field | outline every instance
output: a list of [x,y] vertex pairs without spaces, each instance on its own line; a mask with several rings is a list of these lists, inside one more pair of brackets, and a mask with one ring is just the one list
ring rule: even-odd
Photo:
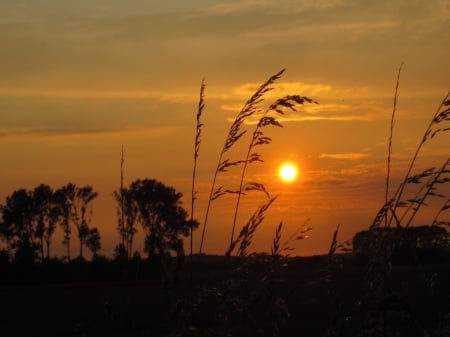
[[[392,133],[398,92],[395,92],[389,141],[385,201],[368,230],[357,233],[351,242],[337,242],[339,225],[336,229],[327,255],[307,257],[288,257],[290,242],[307,238],[310,227],[303,223],[287,241],[282,241],[282,221],[276,229],[270,253],[256,254],[249,250],[255,234],[277,196],[271,195],[262,183],[246,180],[247,165],[264,160],[254,148],[272,142],[263,132],[267,126],[282,126],[275,117],[307,104],[318,104],[313,99],[296,95],[283,96],[265,108],[260,107],[264,97],[283,73],[283,69],[263,83],[246,103],[231,125],[214,173],[203,226],[194,219],[196,168],[203,124],[200,119],[204,105],[204,82],[201,87],[196,132],[190,218],[179,202],[181,194],[153,179],[137,180],[128,187],[123,186],[123,149],[121,161],[121,188],[115,194],[119,212],[118,229],[122,237],[112,260],[96,254],[101,247],[98,229],[87,226],[86,209],[97,194],[89,187],[66,186],[59,201],[38,202],[40,194],[52,195],[51,188],[44,186],[30,193],[25,190],[15,191],[7,206],[1,206],[3,237],[11,251],[2,251],[0,258],[0,332],[6,336],[36,335],[49,337],[68,336],[244,337],[251,336],[266,337],[297,336],[320,337],[366,337],[376,336],[389,337],[450,336],[449,299],[450,270],[448,221],[445,216],[450,208],[448,192],[450,157],[430,168],[415,168],[419,154],[432,138],[450,130],[441,124],[450,121],[449,92],[434,115],[406,170],[405,177],[393,193],[390,183]],[[203,248],[210,203],[226,194],[237,194],[229,248],[224,256],[204,255]],[[44,240],[50,238],[58,224],[64,228],[68,252],[66,262],[51,259],[44,254]],[[241,197],[250,191],[261,192],[266,201],[257,208],[239,232],[236,226]],[[233,190],[216,185],[216,178],[234,166],[240,166],[239,189]],[[236,146],[247,131],[246,127],[254,127],[244,159],[235,160],[227,157],[231,148]],[[133,237],[139,223],[146,230],[145,247],[148,259],[132,253]],[[414,221],[423,208],[433,203],[428,199],[434,199],[435,215],[421,226],[413,226]],[[69,246],[72,221],[80,240],[80,258],[71,259]],[[199,254],[193,255],[193,230],[201,229]],[[94,258],[88,262],[82,257],[83,244],[92,251]],[[184,252],[182,236],[191,238],[191,253]],[[256,124],[245,124],[251,116],[260,118]],[[54,212],[41,205],[54,205]],[[53,220],[48,214],[56,214]]]
[[[0,311],[0,323],[3,336],[32,335],[37,336],[168,336],[181,326],[180,313],[186,310],[190,298],[194,298],[206,328],[211,329],[211,323],[217,316],[232,324],[233,311],[221,312],[228,300],[242,299],[240,306],[251,303],[257,308],[246,307],[253,318],[264,317],[267,297],[254,295],[263,293],[265,281],[261,279],[267,274],[267,264],[255,262],[248,265],[246,272],[238,275],[234,273],[242,262],[231,262],[222,257],[197,256],[191,268],[188,260],[176,281],[167,282],[157,279],[94,281],[25,283],[21,284],[5,284],[0,287],[0,296],[2,303]],[[351,254],[339,255],[332,257],[320,256],[301,258],[291,258],[277,273],[271,295],[283,300],[289,312],[279,334],[285,336],[361,336],[371,328],[367,318],[383,308],[371,311],[373,296],[368,291],[365,266]],[[389,336],[423,336],[425,332],[438,331],[444,323],[448,324],[450,270],[448,259],[434,264],[429,263],[418,266],[408,263],[395,265],[389,277],[388,294],[384,299],[389,327]],[[214,292],[219,295],[202,309],[206,302],[199,298],[204,298],[205,290],[210,294]],[[198,323],[191,335],[208,335]],[[233,288],[223,285],[233,279],[237,286]],[[193,322],[199,321],[193,316]]]

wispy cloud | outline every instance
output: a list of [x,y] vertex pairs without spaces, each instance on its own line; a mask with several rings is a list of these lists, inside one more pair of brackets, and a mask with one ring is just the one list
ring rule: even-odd
[[266,0],[243,0],[245,1],[231,2],[220,4],[215,4],[205,9],[205,13],[227,14],[239,12],[243,11],[254,10],[260,8],[266,8],[270,2]]
[[[272,21],[260,20],[257,25],[249,25],[243,34],[253,38],[274,38],[278,39],[298,37],[305,39],[319,39],[324,36],[345,35],[346,39],[363,39],[368,36],[378,36],[382,33],[386,33],[386,38],[410,34],[412,29],[424,36],[430,35],[435,29],[439,29],[435,23],[445,25],[450,11],[450,6],[444,1],[437,0],[409,3],[401,1],[391,1],[387,7],[386,1],[371,2],[370,4],[366,2],[343,0],[326,0],[320,1],[308,0],[290,1],[282,2],[246,0],[247,1],[234,1],[223,4],[215,4],[202,11],[203,16],[241,16],[250,17],[256,14],[263,19],[266,13],[271,12]],[[383,16],[373,15],[382,12]],[[338,12],[339,16],[332,14]]]
[[312,37],[319,39],[325,36],[333,36],[347,34],[350,38],[361,37],[371,33],[375,30],[383,32],[395,29],[399,24],[392,20],[386,20],[384,21],[343,23],[339,22],[335,23],[311,23],[300,26],[297,23],[287,22],[283,25],[280,25],[269,31],[262,29],[256,29],[246,34],[250,37],[257,38],[270,38],[275,39],[300,37],[308,39],[312,39]]
[[[357,86],[335,85],[324,83],[290,82],[281,82],[273,84],[273,89],[265,94],[262,106],[268,107],[274,100],[287,95],[296,95],[305,96],[317,100],[319,104],[306,104],[298,108],[297,112],[288,111],[284,116],[278,116],[279,122],[328,121],[372,121],[387,120],[390,116],[391,106],[386,104],[387,99],[392,100],[392,90],[384,88],[364,86]],[[234,88],[229,92],[218,94],[211,93],[213,97],[218,100],[221,109],[226,111],[239,112],[242,108],[244,103],[259,87],[262,83],[248,82]],[[422,97],[435,96],[436,92],[426,91],[414,91],[402,92],[402,97]],[[406,114],[406,110],[400,110],[397,118],[416,119],[422,117],[410,113]],[[249,124],[256,124],[261,116],[256,114],[245,121]],[[227,103],[220,104],[220,101],[227,101]]]
[[150,127],[127,126],[122,128],[81,128],[83,127],[75,128],[22,128],[0,129],[0,138],[34,137],[44,137],[67,136],[92,136],[112,134],[136,134],[159,135],[162,133],[172,132],[178,128],[172,126]]
[[188,103],[196,102],[198,98],[188,93],[176,92],[164,92],[149,90],[148,91],[142,90],[80,90],[74,89],[70,90],[48,89],[31,89],[9,88],[0,88],[0,97],[34,97],[80,99],[127,99],[131,100],[154,99],[165,102]]
[[369,157],[369,154],[365,153],[355,153],[352,152],[348,153],[324,153],[319,156],[319,158],[326,158],[342,160],[356,160],[365,158]]
[[346,1],[340,0],[301,0],[285,2],[276,2],[269,0],[245,0],[243,1],[231,1],[224,4],[215,4],[207,8],[207,11],[216,13],[225,14],[246,11],[252,11],[260,9],[266,9],[282,11],[301,12],[310,9],[325,9],[342,5]]
[[370,121],[371,119],[370,117],[364,116],[353,115],[341,116],[303,116],[295,114],[291,114],[290,116],[286,117],[279,118],[277,119],[281,122],[292,122],[315,121]]
[[[307,95],[313,95],[321,93],[328,93],[333,90],[332,86],[328,84],[316,84],[297,82],[280,82],[273,85],[274,90],[269,92],[264,96],[269,97],[280,96],[296,94]],[[238,96],[243,96],[248,97],[252,95],[259,87],[261,83],[246,83],[234,89],[234,94]]]
[[[392,92],[391,88],[380,91],[380,88],[375,89],[366,85],[362,86],[334,85],[330,83],[316,83],[294,82],[278,82],[272,85],[273,89],[265,94],[265,98],[276,98],[287,95],[296,95],[307,96],[317,100],[321,97],[334,98],[337,100],[342,101],[345,99],[354,99],[366,100],[368,104],[373,104],[375,99],[386,98],[392,98]],[[249,97],[260,87],[261,83],[251,82],[247,82],[237,87],[233,88],[231,94],[224,96],[224,98],[237,97]],[[420,95],[431,95],[433,92],[421,92]],[[314,106],[315,109],[320,110],[322,105],[323,104],[321,104]],[[415,92],[414,95],[420,94]]]
[[[352,106],[342,103],[330,103],[328,104],[310,105],[308,104],[302,107],[298,107],[297,112],[290,111],[284,115],[278,115],[277,120],[282,123],[313,121],[371,121],[375,119],[380,118],[380,114],[377,114],[373,106],[364,111],[364,113],[360,113],[362,109],[361,106]],[[239,104],[224,104],[220,106],[223,110],[237,112],[243,107]],[[244,121],[248,125],[252,125],[257,124],[261,116],[262,115],[256,114]],[[231,121],[234,119],[230,118],[227,120]]]
[[[323,84],[311,84],[299,82],[281,82],[273,85],[273,90],[269,91],[263,97],[269,105],[271,101],[287,95],[296,95],[307,96],[312,98],[319,93],[330,93],[333,89],[331,85]],[[233,89],[231,93],[227,94],[216,95],[216,98],[222,100],[234,100],[238,99],[242,100],[242,103],[231,103],[221,104],[220,108],[227,111],[239,112],[243,106],[243,102],[250,97],[257,91],[261,84],[262,83],[245,83]],[[307,108],[309,113],[313,113],[324,108],[317,106],[313,107],[311,106]],[[249,123],[256,123],[256,118],[254,121]],[[336,104],[334,108],[338,108]]]

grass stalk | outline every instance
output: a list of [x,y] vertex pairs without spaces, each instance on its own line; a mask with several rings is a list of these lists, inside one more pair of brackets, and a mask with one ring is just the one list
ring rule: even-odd
[[[385,204],[388,204],[389,198],[390,178],[391,162],[392,148],[393,132],[394,128],[395,116],[397,108],[397,103],[399,94],[398,90],[399,88],[400,76],[403,65],[402,62],[398,70],[396,84],[394,97],[393,102],[393,108],[391,118],[390,129],[388,149],[387,162],[386,188],[385,195]],[[389,226],[388,225],[388,219],[389,218],[385,217],[385,227]]]
[[[261,156],[258,152],[253,152],[256,146],[268,144],[271,142],[271,138],[264,135],[263,130],[266,126],[272,126],[283,127],[274,117],[270,116],[270,112],[275,112],[281,115],[284,115],[283,107],[289,109],[292,111],[296,111],[296,105],[302,105],[306,102],[311,103],[318,103],[307,97],[303,97],[296,95],[289,95],[282,98],[278,99],[265,110],[255,127],[245,158],[243,161],[243,167],[240,178],[239,190],[235,207],[230,241],[230,246],[232,243],[234,238],[234,234],[240,203],[242,193],[243,195],[244,179],[246,171],[249,164],[257,161],[262,162]],[[252,184],[253,187],[256,184]]]
[[337,238],[340,226],[340,224],[338,224],[336,229],[333,234],[332,241],[331,239],[330,247],[328,251],[328,256],[331,257],[334,255],[338,247],[338,242]]
[[[310,218],[307,218],[302,224],[298,226],[288,238],[283,242],[282,243],[279,250],[281,252],[285,251],[289,251],[293,249],[290,245],[292,242],[309,238],[309,236],[307,233],[311,231],[313,227],[306,227],[310,220]],[[280,225],[281,227],[281,222]]]
[[196,130],[194,148],[193,168],[192,177],[191,200],[191,216],[190,239],[190,256],[191,264],[192,266],[193,248],[193,231],[194,217],[196,194],[195,186],[196,176],[197,163],[201,141],[201,137],[203,124],[201,121],[201,117],[205,106],[204,95],[205,88],[206,86],[204,78],[201,83],[199,99],[198,108],[196,116]]
[[[124,210],[125,212],[124,197],[124,188],[123,184],[124,178],[124,172],[123,168],[124,164],[124,147],[122,144],[121,151],[120,172],[120,197],[121,219],[121,227],[122,245],[125,250],[125,246],[126,248],[125,241],[126,232],[125,227],[125,215]],[[127,252],[127,260],[129,257],[129,252]]]
[[217,178],[219,173],[227,171],[229,167],[238,165],[242,163],[242,161],[235,161],[233,162],[228,159],[224,159],[225,155],[247,131],[241,129],[246,119],[247,119],[258,111],[257,105],[263,100],[262,96],[272,89],[270,86],[273,82],[279,78],[284,71],[284,69],[272,76],[263,84],[259,88],[245,104],[234,120],[225,139],[224,145],[219,155],[218,162],[214,173],[207,205],[200,244],[199,253],[202,254],[205,235],[212,201],[224,194],[234,192],[229,190],[223,191],[222,186],[215,190]]
[[[450,104],[450,90],[438,107],[434,115],[426,129],[425,133],[414,154],[407,170],[404,178],[393,197],[394,201],[393,205],[395,210],[398,206],[399,207],[404,190],[407,184],[412,170],[420,152],[424,144],[435,136],[437,133],[450,130],[450,128],[443,128],[433,129],[434,126],[439,123],[450,120],[450,108],[448,108]],[[445,106],[447,108],[442,111],[441,111]],[[392,221],[392,217],[389,222],[390,223]]]
[[435,216],[432,222],[431,221],[431,225],[435,226],[436,225],[445,225],[450,227],[450,223],[448,220],[447,222],[439,220],[440,215],[447,210],[450,209],[450,198],[448,198],[443,205],[438,211]]
[[248,221],[246,225],[242,228],[240,233],[236,239],[231,243],[226,255],[230,256],[233,251],[239,243],[237,251],[237,255],[241,257],[247,256],[247,249],[250,245],[252,241],[254,234],[256,230],[265,218],[265,214],[271,205],[277,198],[278,196],[270,197],[269,200],[258,208],[253,214]]
[[[400,220],[401,222],[405,218],[409,211],[413,210],[408,220],[405,225],[405,227],[409,227],[421,207],[425,205],[425,201],[427,197],[432,196],[444,197],[444,195],[441,195],[434,192],[435,188],[435,185],[441,182],[440,178],[443,174],[450,173],[450,170],[446,168],[450,165],[450,158],[447,159],[440,169],[436,171],[432,170],[428,180],[422,187],[417,194],[415,198],[411,199],[409,206],[406,212],[405,212]],[[443,180],[442,182],[447,182],[447,180]]]
[[[402,199],[406,186],[411,183],[418,183],[418,179],[421,175],[410,176],[420,152],[425,144],[432,139],[439,133],[445,132],[450,130],[450,127],[440,127],[437,125],[446,121],[450,121],[450,92],[449,90],[441,103],[440,103],[426,129],[420,143],[419,143],[407,169],[404,177],[393,196],[388,199],[389,179],[389,172],[388,175],[386,185],[386,195],[387,197],[383,206],[376,215],[370,227],[371,228],[378,227],[384,219],[386,228],[387,227],[391,226],[392,221],[396,221],[397,225],[401,227],[400,218],[396,213],[397,209],[404,206],[405,202]],[[395,98],[394,101],[394,108],[396,111],[397,98]],[[390,161],[391,153],[389,152],[388,157],[389,165],[390,167]],[[397,84],[399,81],[400,67],[397,79]],[[429,174],[426,169],[422,174]],[[391,120],[391,130],[392,130],[393,124]],[[392,131],[391,132],[390,143],[392,136]],[[390,213],[390,216],[388,220],[388,213]],[[397,88],[395,97],[397,97]]]

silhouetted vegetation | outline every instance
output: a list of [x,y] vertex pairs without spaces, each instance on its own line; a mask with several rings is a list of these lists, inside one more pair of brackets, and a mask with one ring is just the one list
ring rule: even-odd
[[[118,243],[112,259],[101,255],[101,240],[99,230],[91,225],[92,203],[97,195],[91,186],[78,187],[70,183],[54,191],[46,184],[29,191],[22,189],[13,192],[1,206],[0,237],[6,246],[0,253],[0,298],[7,303],[0,310],[1,327],[8,335],[41,334],[48,336],[228,336],[311,336],[316,337],[361,336],[449,336],[449,310],[450,258],[447,213],[450,208],[448,195],[445,188],[450,180],[449,158],[435,167],[414,172],[419,153],[426,143],[450,130],[450,102],[448,94],[433,116],[397,190],[390,196],[390,180],[391,150],[400,71],[397,80],[389,141],[385,202],[366,231],[357,232],[352,241],[339,242],[339,224],[332,234],[328,255],[306,257],[290,257],[292,244],[305,239],[312,229],[306,221],[286,238],[282,222],[276,226],[270,253],[251,252],[251,247],[255,234],[276,199],[261,183],[244,182],[247,165],[263,160],[254,147],[270,143],[271,139],[263,132],[266,126],[282,126],[270,113],[282,114],[306,103],[317,103],[312,99],[297,95],[285,96],[263,107],[264,97],[283,73],[284,69],[268,79],[244,105],[230,128],[214,174],[198,254],[193,254],[192,237],[199,224],[194,218],[196,165],[200,150],[202,123],[200,119],[205,106],[205,83],[201,85],[194,148],[191,216],[182,207],[180,193],[158,181],[151,179],[137,179],[127,187],[123,185],[123,153],[122,149],[120,189],[112,193],[117,201]],[[237,199],[230,228],[231,242],[223,256],[202,255],[210,204],[224,194],[237,194]],[[241,197],[251,190],[261,191],[264,198],[235,237],[236,217]],[[249,129],[244,121],[251,117],[258,119],[242,157],[236,160],[225,157],[229,149],[240,145]],[[431,198],[443,204],[427,225],[414,225],[414,219]],[[61,259],[51,258],[52,237],[58,228],[62,229],[67,255]],[[215,185],[218,174],[236,168],[242,168],[236,188]],[[134,236],[138,229],[143,229],[146,258],[133,251]],[[79,257],[72,259],[70,253],[72,228],[76,229],[79,245]],[[191,237],[190,259],[184,260],[183,238]],[[83,247],[87,247],[94,255],[90,262],[84,258]]]
[[70,249],[72,225],[76,228],[79,241],[79,256],[83,259],[83,247],[85,246],[92,251],[94,255],[101,249],[100,234],[96,227],[90,228],[90,221],[92,213],[91,202],[98,196],[91,186],[78,187],[70,183],[54,191],[50,186],[42,184],[32,190],[18,189],[6,198],[6,203],[0,206],[1,215],[0,230],[0,238],[5,241],[7,254],[17,263],[32,264],[50,259],[50,250],[54,233],[59,225],[64,231],[63,243],[67,248],[66,260],[71,260]]
[[[182,262],[184,257],[184,244],[183,237],[188,237],[191,229],[198,227],[198,223],[194,220],[188,220],[188,214],[181,205],[181,200],[182,194],[176,192],[174,188],[166,186],[162,183],[152,179],[138,179],[130,184],[128,188],[124,187],[121,192],[115,192],[114,194],[119,205],[119,234],[123,237],[121,242],[125,242],[124,253],[127,260],[130,256],[136,224],[140,224],[145,235],[144,242],[144,250],[148,255],[152,259],[162,267],[166,277],[170,274],[168,269],[174,253],[176,258],[178,267]],[[120,258],[121,245],[116,250]],[[126,223],[122,224],[123,219]],[[123,217],[120,212],[124,213]],[[124,201],[122,204],[122,197]]]
[[[116,248],[113,260],[101,256],[101,237],[97,227],[90,226],[93,209],[91,204],[97,195],[92,186],[79,187],[70,183],[54,191],[50,186],[42,184],[30,191],[23,189],[16,190],[6,198],[6,203],[0,206],[1,215],[0,230],[0,237],[7,245],[2,250],[0,261],[5,273],[0,281],[40,282],[42,277],[50,280],[54,269],[64,271],[62,276],[54,278],[69,281],[69,275],[74,266],[83,266],[83,270],[110,264],[114,273],[106,273],[105,278],[114,280],[119,266],[121,279],[125,270],[132,278],[164,276],[169,277],[179,269],[184,257],[183,237],[187,237],[190,230],[199,226],[195,220],[187,220],[188,214],[181,206],[181,194],[158,181],[149,179],[138,180],[123,188],[121,193],[114,192],[118,204],[123,206],[118,208],[118,228],[122,241]],[[50,252],[53,236],[59,226],[63,232],[63,244],[67,249],[67,255],[59,259],[51,257]],[[143,259],[136,253],[132,252],[133,237],[137,229],[138,224],[145,233],[144,250],[148,258]],[[79,244],[79,256],[75,259],[71,259],[70,247],[72,228],[75,228]],[[85,261],[83,247],[88,248],[92,254],[92,261]],[[80,272],[80,277],[89,279],[90,272]],[[140,270],[141,263],[147,267],[150,262],[151,267]],[[151,270],[150,275],[145,271]]]
[[[397,106],[400,69],[397,78],[389,140],[386,186],[386,203],[378,213],[368,230],[355,235],[356,251],[349,259],[345,253],[352,250],[350,241],[338,243],[338,226],[332,237],[329,253],[321,263],[308,286],[311,290],[317,286],[331,297],[323,301],[321,322],[327,328],[315,330],[314,336],[421,336],[429,334],[443,336],[449,332],[448,303],[440,298],[448,298],[448,291],[444,285],[449,279],[449,236],[445,227],[450,223],[439,218],[448,208],[448,197],[442,187],[450,181],[449,158],[438,168],[431,168],[412,175],[418,155],[423,146],[437,135],[449,130],[445,123],[450,121],[450,102],[447,95],[432,118],[406,172],[405,177],[394,194],[390,199],[390,171],[395,113]],[[294,104],[317,103],[311,99],[295,95],[279,99],[266,110],[259,106],[273,83],[282,76],[283,70],[268,79],[244,105],[234,121],[226,138],[213,179],[200,245],[200,253],[205,239],[205,231],[211,202],[225,194],[238,194],[231,231],[231,244],[226,254],[229,258],[236,249],[238,260],[226,267],[229,276],[212,286],[201,287],[197,295],[186,299],[187,305],[179,312],[181,319],[173,330],[173,336],[265,336],[298,335],[305,331],[303,324],[298,330],[289,330],[289,293],[284,292],[289,281],[284,273],[292,261],[284,251],[280,249],[282,223],[277,229],[270,255],[250,254],[249,249],[254,235],[276,197],[270,195],[263,184],[250,182],[247,189],[242,187],[247,164],[262,161],[259,153],[253,151],[254,146],[270,143],[271,139],[262,133],[262,126],[271,125],[280,126],[279,122],[267,115],[271,110],[282,114],[281,107],[294,110]],[[253,214],[236,239],[234,237],[239,201],[245,190],[263,191],[268,198]],[[247,131],[242,129],[245,119],[257,113],[260,118],[243,160],[224,159],[225,153],[242,139]],[[446,201],[428,226],[412,227],[414,218],[429,198],[440,198]],[[238,189],[220,187],[215,189],[217,174],[238,166],[243,166]],[[358,285],[341,284],[340,278],[346,274],[354,277]],[[406,271],[394,266],[394,262],[401,265],[405,264],[406,254],[413,257]],[[427,297],[416,302],[416,295],[427,293]],[[427,316],[425,308],[433,308],[433,313]],[[408,195],[408,187],[413,184],[415,188]],[[401,293],[406,285],[410,293]],[[303,239],[305,235],[297,235],[294,239]],[[304,322],[297,311],[297,320]],[[415,273],[417,278],[411,279],[410,273]],[[296,281],[303,276],[295,275]],[[254,269],[255,264],[263,267]],[[295,286],[289,291],[296,292]]]

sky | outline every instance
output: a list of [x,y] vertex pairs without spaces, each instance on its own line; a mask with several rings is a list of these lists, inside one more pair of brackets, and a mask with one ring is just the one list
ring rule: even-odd
[[[197,164],[195,218],[203,225],[209,192],[220,152],[233,120],[245,102],[262,83],[282,69],[286,69],[264,100],[263,105],[286,95],[298,94],[315,100],[320,104],[300,106],[296,112],[287,112],[280,120],[284,128],[268,127],[264,132],[273,142],[258,149],[264,162],[251,164],[244,179],[262,183],[272,195],[278,195],[257,232],[250,250],[258,252],[269,251],[277,224],[283,223],[283,241],[292,248],[291,255],[311,255],[327,253],[335,229],[339,225],[339,242],[350,240],[355,233],[368,228],[385,199],[388,145],[397,74],[402,63],[392,143],[391,194],[402,178],[429,122],[450,88],[450,0],[284,0],[195,1],[93,0],[62,1],[58,0],[0,1],[0,204],[18,188],[32,189],[42,183],[58,188],[70,182],[80,186],[91,185],[100,194],[93,204],[92,226],[98,227],[102,240],[102,254],[110,256],[118,242],[116,206],[112,194],[120,185],[121,150],[124,146],[124,183],[128,185],[137,179],[156,179],[183,194],[183,207],[190,213],[196,116],[201,81],[206,83],[201,142]],[[223,255],[229,244],[235,196],[227,196],[212,203],[205,236],[204,252]],[[417,170],[440,165],[448,158],[449,133],[442,133],[423,147],[417,162]],[[237,226],[239,230],[258,207],[266,201],[264,195],[256,192],[242,197]],[[277,176],[278,165],[287,160],[295,162],[300,168],[299,180],[290,184],[283,184]],[[236,168],[219,175],[217,184],[234,190],[239,184],[240,170]],[[306,241],[285,242],[302,225],[312,228]],[[241,158],[249,145],[244,137],[229,154],[233,159]],[[426,224],[435,213],[431,204],[417,224]],[[194,233],[194,253],[199,247],[201,228]],[[52,248],[56,254],[62,245],[57,233]],[[143,240],[137,236],[134,248],[142,252]]]

